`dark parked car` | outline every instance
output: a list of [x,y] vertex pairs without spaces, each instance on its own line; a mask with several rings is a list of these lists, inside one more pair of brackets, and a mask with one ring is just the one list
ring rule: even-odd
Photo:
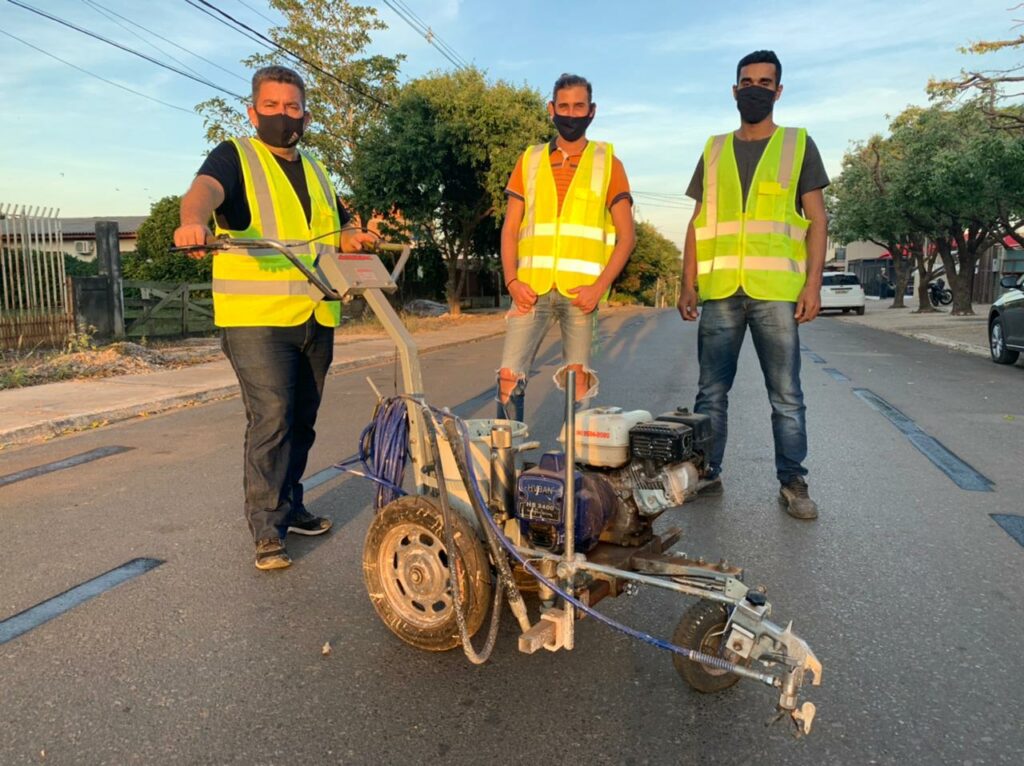
[[448,313],[449,309],[448,305],[427,299],[414,299],[405,304],[404,308],[405,312],[416,316],[431,317],[441,316]]
[[1000,285],[1009,291],[998,298],[992,305],[989,317],[989,344],[992,360],[999,364],[1014,364],[1024,349],[1024,277],[1009,276],[1001,278]]

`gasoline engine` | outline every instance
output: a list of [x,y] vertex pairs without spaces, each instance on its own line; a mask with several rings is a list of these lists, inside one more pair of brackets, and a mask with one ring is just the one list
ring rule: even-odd
[[[644,410],[624,411],[616,407],[602,407],[578,412],[575,425],[577,469],[574,473],[576,507],[575,550],[587,553],[600,542],[633,547],[647,543],[653,537],[652,522],[666,510],[679,506],[696,493],[700,472],[712,443],[709,416],[691,413],[682,408],[656,417]],[[560,554],[565,545],[565,521],[564,506],[566,471],[564,453],[544,453],[537,466],[526,468],[518,478],[516,511],[521,539],[532,546]],[[564,428],[559,440],[565,442]]]

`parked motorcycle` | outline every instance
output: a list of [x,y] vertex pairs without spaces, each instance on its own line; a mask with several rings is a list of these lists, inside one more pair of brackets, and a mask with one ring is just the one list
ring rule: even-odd
[[929,284],[929,297],[931,304],[935,307],[948,305],[952,303],[953,297],[952,291],[946,287],[944,280],[940,278],[934,281]]

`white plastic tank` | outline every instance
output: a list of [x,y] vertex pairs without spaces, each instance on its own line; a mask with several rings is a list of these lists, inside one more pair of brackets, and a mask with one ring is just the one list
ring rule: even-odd
[[[605,406],[579,411],[575,417],[575,443],[576,459],[579,463],[599,467],[621,467],[629,461],[629,430],[638,424],[653,420],[651,413],[643,410],[624,411],[621,407]],[[560,443],[565,441],[565,429],[563,425],[559,438]]]

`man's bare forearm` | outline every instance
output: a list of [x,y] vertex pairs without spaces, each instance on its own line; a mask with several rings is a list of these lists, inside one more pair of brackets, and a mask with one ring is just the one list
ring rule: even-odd
[[217,181],[206,176],[197,176],[189,189],[182,198],[180,206],[181,225],[207,225],[214,212],[224,201],[224,194],[223,189]]

